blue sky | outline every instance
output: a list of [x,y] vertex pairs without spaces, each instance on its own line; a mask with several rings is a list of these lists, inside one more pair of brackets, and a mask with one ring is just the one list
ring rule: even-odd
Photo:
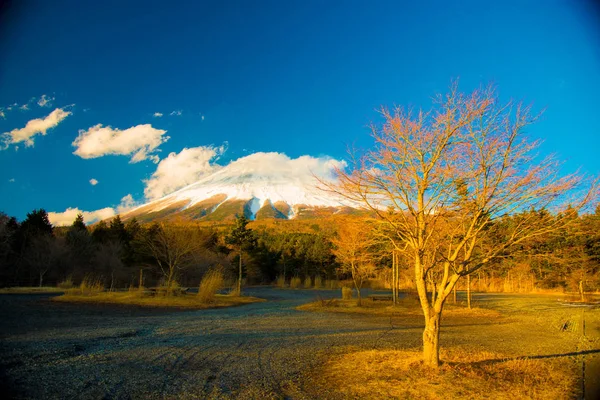
[[[33,146],[22,140],[0,151],[0,210],[21,219],[35,207],[60,212],[72,207],[88,211],[117,206],[125,196],[137,203],[146,200],[148,183],[161,165],[154,163],[174,153],[172,166],[183,148],[200,150],[186,153],[196,164],[225,163],[255,152],[282,152],[293,158],[301,156],[344,158],[347,144],[367,148],[370,143],[368,124],[381,121],[376,109],[383,105],[429,106],[431,95],[446,90],[452,79],[459,78],[461,89],[468,92],[481,84],[495,83],[502,99],[516,98],[533,103],[536,110],[546,110],[542,120],[528,130],[532,136],[544,139],[543,152],[556,152],[569,172],[578,168],[591,174],[600,174],[600,106],[600,12],[590,1],[523,1],[473,2],[331,1],[102,1],[15,1],[3,8],[0,20],[0,134],[22,129],[32,120],[42,119],[47,135],[32,135]],[[90,141],[101,133],[145,140],[145,150],[132,161],[135,151],[122,155],[86,151],[72,145],[81,132]],[[58,108],[62,113],[47,117]]]

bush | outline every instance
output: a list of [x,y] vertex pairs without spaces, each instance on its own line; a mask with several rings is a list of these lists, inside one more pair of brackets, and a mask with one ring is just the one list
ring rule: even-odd
[[317,289],[322,287],[322,279],[320,275],[317,275],[314,280],[314,287],[317,288]]
[[160,286],[157,288],[156,295],[167,296],[177,295],[181,293],[180,286],[180,284],[174,279],[172,279],[170,285],[167,285],[165,281],[161,282]]
[[291,288],[295,289],[299,287],[301,283],[301,279],[298,277],[292,277],[290,281],[290,288]]
[[213,301],[216,293],[223,287],[224,280],[223,275],[222,268],[216,268],[208,271],[203,277],[199,287],[198,295],[199,301],[207,303]]
[[285,286],[285,280],[284,276],[278,276],[276,282],[276,286],[280,288],[284,288]]
[[69,276],[63,281],[59,283],[58,284],[57,286],[62,289],[70,289],[74,287],[73,282],[71,276]]
[[312,278],[310,276],[306,276],[305,280],[304,281],[304,288],[311,288],[312,286]]
[[342,299],[345,300],[351,300],[353,297],[353,292],[351,288],[347,287],[342,287]]
[[100,279],[91,277],[92,276],[86,276],[83,280],[78,288],[71,289],[67,292],[71,294],[82,295],[92,295],[97,294],[104,291],[104,284]]

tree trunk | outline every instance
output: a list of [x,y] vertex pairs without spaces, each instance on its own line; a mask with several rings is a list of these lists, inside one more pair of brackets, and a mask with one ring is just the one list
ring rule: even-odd
[[580,298],[581,302],[584,302],[585,300],[583,285],[583,281],[581,279],[579,282],[579,286]]
[[[355,280],[355,285],[357,292],[357,304],[358,306],[362,306],[361,290],[359,286],[357,284]],[[362,284],[361,285],[362,287]]]
[[167,278],[166,293],[168,295],[170,295],[172,290],[172,283],[174,275],[174,266],[170,265],[169,266],[169,274]]
[[361,284],[359,287],[358,283],[358,279],[356,275],[356,267],[352,264],[351,266],[352,276],[355,287],[357,291],[357,305],[360,306],[362,305],[360,288],[362,285],[362,278],[359,280],[361,280]]
[[283,261],[283,279],[284,283],[283,285],[285,288],[286,276],[286,269],[285,256],[282,257]]
[[140,290],[143,286],[143,269],[141,268],[140,267],[139,283],[139,288]]
[[40,271],[39,278],[39,286],[41,289],[43,281],[43,275],[45,275],[41,272]]
[[238,295],[241,295],[241,291],[242,275],[242,251],[240,248],[239,263],[239,270],[238,283],[238,287],[237,289]]
[[470,284],[471,282],[470,275],[467,275],[467,303],[468,309],[471,309],[471,291]]
[[423,361],[425,365],[436,368],[439,367],[439,341],[440,329],[441,313],[437,313],[431,308],[429,319],[426,319],[426,325],[423,334]]

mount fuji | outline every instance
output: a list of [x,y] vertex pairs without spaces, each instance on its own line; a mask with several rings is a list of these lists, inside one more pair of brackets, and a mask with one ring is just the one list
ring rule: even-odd
[[335,214],[352,214],[360,212],[360,205],[336,195],[318,188],[319,180],[330,181],[335,179],[334,173],[335,169],[344,166],[343,162],[332,159],[323,160],[307,156],[291,159],[281,153],[256,153],[232,162],[224,167],[216,166],[193,183],[165,196],[142,205],[122,214],[122,218],[127,219],[135,217],[142,222],[175,219],[212,221],[230,220],[243,213],[251,220],[272,218],[279,219],[304,219]]

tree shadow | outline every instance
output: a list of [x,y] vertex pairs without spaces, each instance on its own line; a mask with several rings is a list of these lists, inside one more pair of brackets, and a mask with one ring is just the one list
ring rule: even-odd
[[469,362],[447,362],[447,364],[452,366],[461,365],[482,366],[495,364],[509,361],[524,360],[547,359],[568,357],[583,356],[593,354],[600,354],[600,349],[593,349],[591,350],[584,350],[572,352],[557,354],[538,355],[528,356],[524,356],[501,358],[483,360],[479,361]]

